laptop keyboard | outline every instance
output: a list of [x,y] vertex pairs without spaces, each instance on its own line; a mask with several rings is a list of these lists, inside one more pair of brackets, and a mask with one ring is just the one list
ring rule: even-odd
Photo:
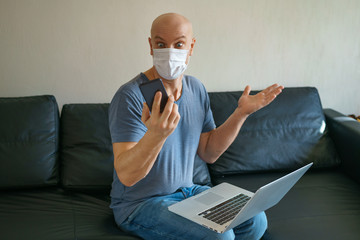
[[218,224],[222,225],[227,222],[235,218],[235,217],[240,211],[243,207],[250,199],[251,198],[243,194],[240,194],[216,206],[206,210],[201,213],[197,214],[203,217]]

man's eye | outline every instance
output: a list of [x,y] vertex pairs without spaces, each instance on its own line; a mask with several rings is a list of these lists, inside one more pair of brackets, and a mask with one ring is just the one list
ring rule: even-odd
[[180,48],[181,47],[184,45],[182,42],[180,42],[176,44],[176,47]]
[[163,48],[165,45],[162,43],[157,43],[157,45],[159,48]]

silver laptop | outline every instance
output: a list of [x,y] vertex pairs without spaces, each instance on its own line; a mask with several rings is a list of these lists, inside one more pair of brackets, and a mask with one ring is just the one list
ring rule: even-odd
[[311,167],[313,163],[311,163],[260,188],[254,193],[227,183],[223,183],[218,185],[199,194],[172,205],[167,209],[177,214],[212,230],[219,233],[223,233],[228,230],[233,228],[253,217],[261,212],[266,210],[277,204],[284,196],[306,172]]

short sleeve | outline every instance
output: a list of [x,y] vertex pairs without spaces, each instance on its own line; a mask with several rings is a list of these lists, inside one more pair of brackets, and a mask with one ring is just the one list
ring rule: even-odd
[[142,109],[142,102],[140,98],[135,94],[131,94],[131,92],[121,91],[119,90],[115,95],[111,102],[109,109],[109,124],[112,143],[119,142],[137,142],[143,137],[147,130],[146,126],[142,123],[141,119]]
[[202,133],[208,132],[216,128],[216,124],[215,123],[210,105],[210,101],[209,96],[204,86],[203,87],[203,91],[202,91],[204,102],[205,113],[204,122],[203,124]]

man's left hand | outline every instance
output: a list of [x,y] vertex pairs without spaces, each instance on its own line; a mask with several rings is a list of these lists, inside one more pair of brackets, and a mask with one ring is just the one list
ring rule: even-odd
[[249,115],[257,111],[271,103],[282,91],[285,88],[282,86],[277,85],[279,84],[275,84],[271,86],[270,86],[264,90],[255,95],[250,95],[251,87],[247,85],[242,95],[238,101],[238,108],[243,114],[248,115]]

